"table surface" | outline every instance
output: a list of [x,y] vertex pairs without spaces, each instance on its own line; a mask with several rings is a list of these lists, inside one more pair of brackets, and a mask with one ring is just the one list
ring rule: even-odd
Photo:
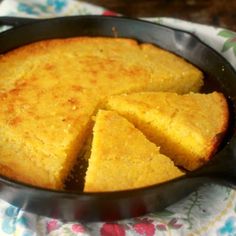
[[227,28],[236,31],[236,0],[170,0],[108,0],[85,0],[87,2],[99,5],[107,8],[113,11],[118,12],[124,15],[132,17],[143,17],[162,16],[173,17],[187,20],[192,21],[198,23],[208,24]]

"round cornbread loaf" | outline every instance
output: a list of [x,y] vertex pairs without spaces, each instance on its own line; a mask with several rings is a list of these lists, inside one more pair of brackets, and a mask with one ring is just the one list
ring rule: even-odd
[[104,101],[112,95],[126,93],[144,91],[169,91],[181,93],[195,92],[199,90],[203,83],[203,75],[199,70],[184,60],[168,52],[149,44],[139,44],[135,41],[130,39],[94,38],[82,37],[80,38],[56,39],[43,41],[24,46],[0,56],[0,168],[0,172],[8,177],[30,184],[46,188],[57,189],[63,188],[63,184],[71,169],[74,165],[77,157],[92,128],[92,122],[91,118]]

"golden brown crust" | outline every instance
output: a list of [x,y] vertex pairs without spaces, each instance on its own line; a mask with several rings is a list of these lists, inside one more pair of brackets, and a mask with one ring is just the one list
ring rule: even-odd
[[230,116],[229,111],[227,100],[223,94],[221,93],[217,93],[220,103],[221,103],[222,111],[223,122],[221,123],[221,127],[219,127],[220,132],[211,140],[209,146],[209,151],[207,156],[206,154],[206,160],[210,160],[213,155],[217,152],[217,149],[223,139],[224,138],[229,125],[229,120]]

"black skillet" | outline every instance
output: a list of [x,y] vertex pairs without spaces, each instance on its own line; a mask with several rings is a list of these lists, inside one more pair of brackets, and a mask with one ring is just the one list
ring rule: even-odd
[[6,24],[16,26],[16,27],[0,34],[0,54],[20,46],[33,42],[45,39],[73,37],[76,36],[101,36],[134,38],[140,42],[147,42],[152,43],[177,54],[183,57],[200,68],[206,75],[204,91],[211,91],[215,90],[223,92],[229,99],[230,113],[230,125],[228,133],[219,150],[209,163],[201,169],[188,174],[184,177],[169,182],[135,190],[114,192],[110,193],[96,193],[86,194],[78,191],[74,188],[69,191],[54,191],[42,189],[17,182],[0,176],[0,197],[10,203],[27,211],[41,215],[70,220],[81,220],[85,221],[102,220],[115,220],[130,217],[135,217],[150,212],[159,210],[179,200],[206,182],[212,182],[234,186],[236,183],[236,153],[235,122],[236,88],[236,72],[226,60],[192,34],[160,25],[132,19],[113,17],[91,16],[75,16],[42,20],[11,18],[4,17],[0,18],[0,24]]

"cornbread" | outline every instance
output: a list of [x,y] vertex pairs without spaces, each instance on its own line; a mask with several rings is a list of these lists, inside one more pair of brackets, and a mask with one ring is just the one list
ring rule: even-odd
[[136,41],[129,39],[97,38],[82,37],[76,38],[46,40],[18,48],[0,56],[0,173],[17,180],[30,184],[46,188],[59,189],[63,188],[63,182],[69,173],[91,130],[91,116],[95,114],[98,108],[110,95],[142,91],[174,91],[180,93],[186,93],[190,91],[198,91],[203,84],[201,72],[184,60],[168,52],[147,44],[138,44]]
[[91,155],[89,160],[89,164],[86,175],[84,191],[89,192],[114,191],[137,188],[167,181],[180,176],[183,174],[173,163],[169,158],[159,153],[159,148],[154,144],[147,140],[145,136],[129,122],[115,112],[111,111],[100,110],[97,115],[93,131],[93,137]]
[[226,100],[221,93],[215,92],[208,94],[191,93],[183,95],[179,95],[175,93],[165,92],[143,92],[126,95],[119,95],[111,97],[108,101],[107,108],[116,111],[125,117],[145,134],[149,140],[160,146],[160,151],[172,159],[176,165],[182,166],[188,170],[194,170],[206,163],[215,151],[223,134],[225,133],[228,121],[228,109]]

